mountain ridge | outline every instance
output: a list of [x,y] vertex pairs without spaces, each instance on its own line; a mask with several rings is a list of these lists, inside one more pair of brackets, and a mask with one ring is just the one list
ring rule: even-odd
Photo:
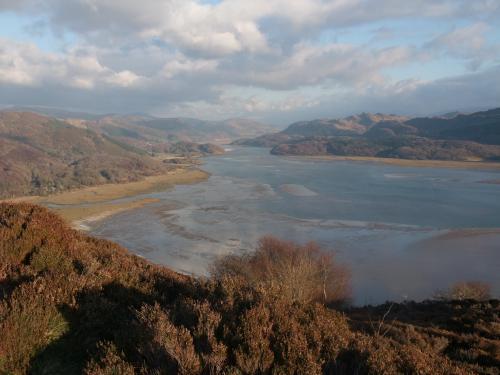
[[279,155],[325,155],[387,157],[405,159],[466,161],[471,160],[500,160],[500,108],[468,114],[458,114],[447,117],[430,117],[408,118],[401,116],[363,113],[342,119],[316,120],[294,123],[281,132],[264,135],[256,138],[237,140],[234,144],[272,148],[271,153]]
[[134,140],[141,139],[147,141],[181,141],[201,143],[228,143],[233,140],[245,137],[252,137],[272,131],[274,127],[250,119],[238,118],[231,118],[223,120],[204,120],[188,117],[158,117],[147,114],[96,114],[70,111],[56,108],[34,107],[12,107],[1,110],[5,112],[31,112],[60,119],[78,127],[88,128],[95,131],[101,131],[110,135],[121,133],[123,141],[134,144]]

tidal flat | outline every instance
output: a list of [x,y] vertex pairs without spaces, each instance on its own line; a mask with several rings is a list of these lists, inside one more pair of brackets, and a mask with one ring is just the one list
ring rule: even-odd
[[141,200],[147,198],[156,200],[137,209],[120,213],[90,225],[91,233],[118,242],[138,254],[160,264],[164,264],[186,274],[206,275],[213,260],[226,254],[252,251],[259,237],[268,234],[299,242],[314,241],[336,253],[337,259],[351,269],[353,278],[353,299],[356,304],[378,303],[386,300],[425,299],[454,282],[473,279],[489,283],[495,295],[500,293],[500,201],[500,185],[479,183],[500,178],[500,171],[471,168],[420,168],[352,160],[317,160],[272,156],[263,149],[236,147],[225,155],[206,158],[202,168],[211,174],[210,178],[197,184],[177,186],[173,189],[140,195]]

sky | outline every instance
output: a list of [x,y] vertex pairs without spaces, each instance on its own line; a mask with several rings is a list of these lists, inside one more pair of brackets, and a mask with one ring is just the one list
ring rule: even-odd
[[344,116],[361,112],[378,112],[408,115],[432,115],[456,110],[467,111],[500,106],[500,0],[211,0],[0,0],[0,106],[43,106],[98,113],[146,113],[159,116],[216,119],[246,117],[274,124],[287,124],[299,120]]

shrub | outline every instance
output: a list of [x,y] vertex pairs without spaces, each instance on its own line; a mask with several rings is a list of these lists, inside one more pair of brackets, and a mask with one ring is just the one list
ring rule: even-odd
[[315,302],[330,303],[346,301],[349,296],[349,274],[346,268],[337,264],[332,253],[322,250],[316,243],[312,242],[301,245],[268,236],[261,239],[255,252],[251,254],[227,256],[216,261],[212,270],[212,274],[216,279],[225,276],[236,276],[241,277],[247,282],[254,286],[261,286],[270,293],[292,302]]
[[136,373],[134,367],[123,359],[124,354],[118,352],[117,348],[111,343],[107,342],[105,343],[100,343],[99,346],[100,355],[97,360],[93,358],[88,364],[84,371],[85,375],[133,375]]
[[4,359],[0,364],[0,373],[26,373],[33,358],[45,347],[63,335],[68,330],[68,324],[53,302],[55,296],[45,293],[43,280],[37,280],[40,282],[22,286],[15,291],[8,302],[4,301],[4,306],[0,310],[6,312],[5,316],[0,316],[0,357]]
[[142,324],[141,329],[142,342],[140,343],[142,355],[146,360],[149,366],[162,373],[194,374],[199,372],[200,366],[199,358],[195,351],[193,343],[193,339],[189,331],[183,327],[176,327],[170,320],[167,315],[157,303],[153,306],[143,306],[137,314],[139,320]]
[[451,300],[465,300],[469,299],[479,301],[483,301],[487,300],[491,298],[491,287],[487,284],[482,282],[476,281],[468,281],[464,282],[460,282],[456,283],[450,287],[447,291],[443,292],[437,292],[436,298],[440,299]]

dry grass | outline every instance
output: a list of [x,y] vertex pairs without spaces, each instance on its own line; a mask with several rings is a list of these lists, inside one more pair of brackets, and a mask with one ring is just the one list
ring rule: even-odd
[[87,187],[75,190],[42,197],[37,196],[29,197],[22,197],[5,200],[11,202],[26,202],[45,205],[50,204],[69,205],[95,203],[99,203],[108,201],[166,189],[178,184],[189,184],[199,182],[204,180],[208,177],[208,173],[198,169],[179,169],[162,175],[145,177],[143,180],[134,182],[111,184],[105,184],[91,187]]
[[167,189],[179,184],[190,184],[200,182],[208,178],[209,174],[199,169],[185,168],[180,168],[167,174],[147,177],[140,181],[117,184],[109,184],[94,186],[42,197],[38,196],[22,197],[5,200],[3,202],[19,203],[23,202],[44,205],[60,205],[52,209],[76,228],[85,229],[88,222],[94,222],[124,211],[141,207],[158,201],[157,199],[147,198],[135,199],[127,202],[113,203],[107,202],[118,199],[134,197],[134,196]]

